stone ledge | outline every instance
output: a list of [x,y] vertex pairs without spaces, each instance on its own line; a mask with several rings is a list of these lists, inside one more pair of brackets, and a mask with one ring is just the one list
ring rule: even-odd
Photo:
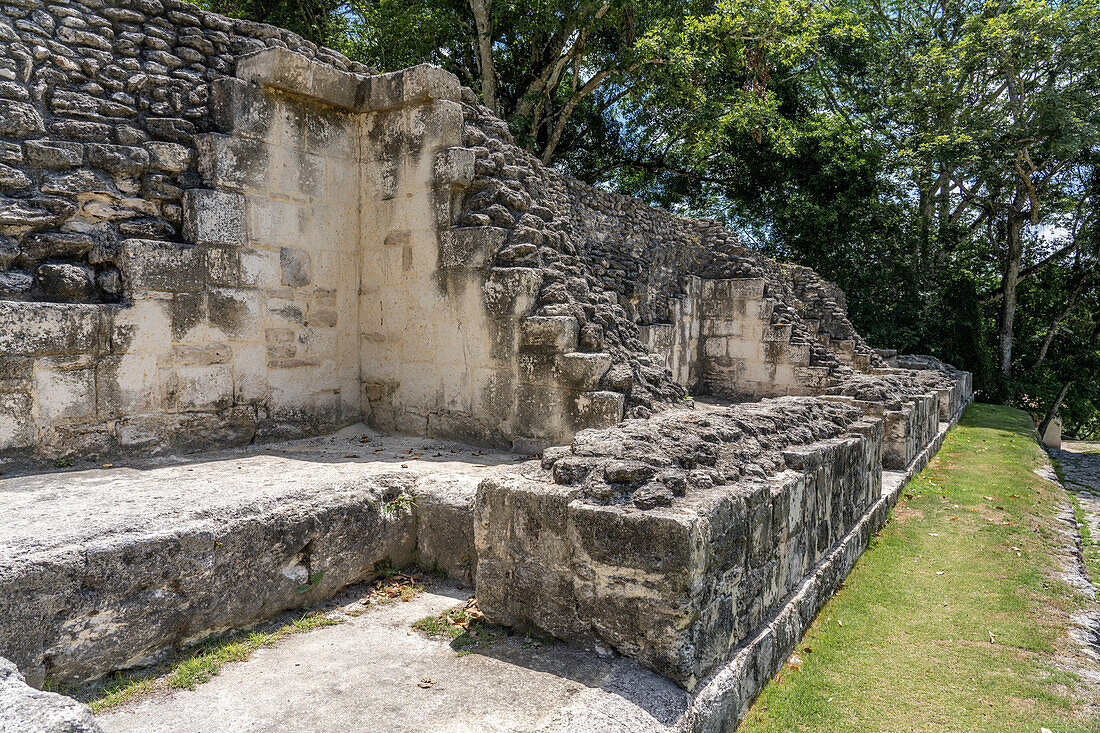
[[461,94],[457,77],[434,65],[423,64],[396,72],[370,76],[339,70],[281,47],[272,47],[243,55],[237,59],[236,78],[256,83],[352,112],[379,112],[436,100],[459,101]]
[[37,690],[28,685],[13,663],[0,657],[0,730],[10,733],[101,733],[101,729],[86,706],[59,694]]
[[[555,482],[510,476],[484,482],[478,488],[476,513],[477,591],[481,608],[491,620],[511,626],[534,627],[569,641],[597,647],[604,644],[690,690],[774,609],[880,496],[880,424],[866,421],[857,409],[814,400],[787,401],[767,405],[665,413],[648,421],[632,420],[610,430],[578,432],[571,446],[548,450],[542,460]],[[761,453],[759,466],[742,457]],[[780,452],[784,461],[766,456],[769,449]],[[775,423],[787,411],[786,424]]]
[[[177,647],[224,629],[246,627],[288,609],[318,602],[343,587],[376,574],[375,564],[386,560],[399,567],[415,560],[442,567],[458,581],[468,581],[475,558],[471,507],[477,484],[487,475],[516,470],[515,456],[418,438],[383,438],[358,425],[333,436],[203,456],[188,463],[177,459],[148,460],[126,467],[0,479],[0,509],[7,518],[0,532],[0,655],[14,661],[32,685],[40,686],[47,675],[63,681],[82,681],[116,670],[149,665]],[[417,461],[409,454],[426,445],[432,450]],[[416,503],[391,502],[404,495]]]

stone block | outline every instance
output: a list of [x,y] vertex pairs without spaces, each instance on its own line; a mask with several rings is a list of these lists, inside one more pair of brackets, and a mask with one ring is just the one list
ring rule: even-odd
[[202,290],[207,284],[207,258],[204,247],[152,240],[129,239],[122,242],[119,260],[119,267],[128,286],[135,291],[190,292]]
[[[812,568],[863,517],[875,498],[874,477],[879,473],[874,426],[865,425],[851,435],[822,440],[784,454],[789,470],[723,484],[691,474],[691,485],[662,504],[639,504],[639,495],[661,468],[660,453],[641,422],[631,421],[621,429],[581,432],[567,451],[568,460],[585,463],[590,470],[574,475],[575,487],[517,477],[487,480],[479,488],[476,506],[475,543],[478,556],[477,586],[480,606],[491,620],[523,628],[534,628],[585,646],[610,647],[690,689],[720,664],[778,608]],[[633,503],[600,499],[593,476],[611,476],[612,467],[639,464],[644,473],[614,473],[619,491],[634,486]],[[712,423],[716,440],[733,440],[733,431],[723,438],[722,423]],[[566,480],[552,459],[555,479]],[[668,490],[674,476],[659,475]],[[859,419],[854,410],[846,410],[844,419]],[[646,440],[634,448],[633,436]]]
[[238,193],[205,189],[191,189],[184,192],[182,205],[183,219],[183,232],[185,239],[196,244],[236,246],[245,244],[245,197]]
[[302,287],[308,285],[312,282],[312,271],[310,254],[303,249],[295,247],[282,247],[280,251],[281,281],[283,285],[290,287]]
[[113,175],[133,177],[140,176],[149,167],[149,154],[147,150],[138,147],[95,143],[85,145],[87,164],[105,171]]
[[0,455],[10,451],[31,447],[34,439],[34,422],[32,412],[33,401],[31,395],[23,392],[13,393],[0,392]]
[[555,356],[555,366],[557,375],[562,383],[574,389],[584,391],[594,389],[610,368],[611,364],[611,356],[606,353],[595,353],[572,352]]
[[238,57],[236,73],[238,79],[271,87],[346,110],[356,110],[361,106],[360,101],[364,95],[362,88],[365,77],[333,68],[281,47],[271,47]]
[[520,347],[522,351],[548,353],[563,353],[575,351],[578,343],[579,325],[576,319],[570,316],[529,316],[521,322]]
[[480,268],[485,266],[502,246],[508,231],[497,227],[463,227],[446,229],[440,233],[439,268]]
[[262,141],[227,136],[211,133],[195,136],[195,142],[198,153],[198,169],[204,180],[211,188],[235,190],[265,194],[270,192],[269,169],[273,148]]
[[193,153],[188,147],[170,142],[150,142],[145,145],[151,156],[151,165],[161,171],[169,173],[180,173],[188,169],[193,159]]
[[6,356],[25,355],[32,356],[49,355],[91,354],[99,351],[103,342],[102,315],[110,310],[110,306],[20,302],[0,300],[0,321],[5,327],[0,328],[0,353]]
[[364,81],[367,88],[362,110],[372,112],[380,112],[412,104],[443,100],[457,101],[461,98],[460,85],[456,76],[434,65],[424,64],[399,71],[367,77]]
[[12,661],[0,657],[0,730],[51,733],[103,733],[89,708],[73,699],[57,693],[43,691],[29,686]]
[[60,358],[40,359],[36,362],[34,378],[34,416],[39,424],[46,425],[69,420],[86,420],[96,416],[96,401],[95,370],[92,361],[86,357]]
[[179,366],[163,375],[162,380],[162,389],[165,399],[165,407],[171,411],[192,412],[206,412],[222,410],[230,406],[233,400],[233,376],[231,367],[224,364]]
[[475,173],[474,169],[475,153],[473,149],[456,147],[447,149],[437,153],[433,172],[436,185],[443,186],[465,187],[472,181]]
[[293,93],[302,93],[308,90],[314,64],[306,57],[281,47],[271,47],[239,56],[236,63],[236,77],[244,81],[270,86]]
[[271,95],[265,95],[257,85],[232,77],[218,77],[210,83],[210,114],[216,130],[223,133],[231,133],[235,136],[262,139],[268,136],[280,112],[280,103]]
[[27,163],[32,166],[52,170],[62,170],[80,166],[84,159],[84,147],[81,143],[46,140],[28,140],[23,143],[23,151]]
[[572,401],[569,417],[573,432],[585,429],[602,429],[616,425],[624,419],[625,399],[623,394],[611,391],[586,391],[576,395]]
[[538,270],[527,268],[493,268],[483,288],[486,308],[490,315],[497,316],[523,315],[533,307],[542,283],[542,275]]
[[118,356],[107,356],[98,361],[95,366],[97,413],[103,419],[151,412],[159,409],[157,370],[157,357],[153,355],[127,354]]

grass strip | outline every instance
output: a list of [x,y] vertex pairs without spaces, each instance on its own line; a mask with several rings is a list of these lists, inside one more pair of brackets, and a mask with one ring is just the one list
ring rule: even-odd
[[1058,556],[1065,556],[1055,514],[1069,499],[1064,491],[1033,473],[1045,461],[1027,414],[1010,408],[976,405],[970,408],[932,463],[906,487],[887,525],[873,540],[838,593],[828,601],[779,675],[766,686],[739,730],[757,733],[776,731],[990,733],[1020,732],[1097,733],[1100,723],[1087,717],[1082,700],[1095,694],[1057,658],[1068,645],[1069,616],[1087,601],[1057,577]]

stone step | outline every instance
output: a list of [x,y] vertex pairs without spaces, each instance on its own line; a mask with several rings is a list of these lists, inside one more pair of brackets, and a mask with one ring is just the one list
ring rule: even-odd
[[[331,436],[174,459],[151,459],[108,468],[0,479],[0,496],[24,498],[4,503],[6,521],[0,524],[0,555],[6,559],[0,582],[0,633],[3,655],[17,664],[32,684],[41,685],[47,669],[59,681],[80,682],[113,671],[155,662],[179,643],[211,631],[248,626],[288,609],[319,602],[344,586],[376,575],[375,564],[388,559],[398,568],[411,561],[434,562],[461,581],[473,549],[473,497],[482,479],[514,470],[516,455],[425,438],[380,436],[361,424]],[[412,502],[394,503],[402,495]]]
[[831,339],[831,345],[836,352],[840,354],[849,355],[854,353],[855,345],[854,340],[848,339]]
[[576,351],[578,345],[579,329],[578,321],[573,316],[528,316],[521,321],[520,338],[520,351],[528,353],[555,353],[562,354]]

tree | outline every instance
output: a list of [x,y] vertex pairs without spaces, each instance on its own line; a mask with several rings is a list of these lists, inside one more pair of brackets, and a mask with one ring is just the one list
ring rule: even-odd
[[838,100],[865,128],[880,128],[910,168],[922,224],[921,254],[912,259],[924,266],[932,248],[930,239],[947,226],[962,226],[965,233],[981,235],[1001,263],[998,274],[998,366],[1005,380],[1012,375],[1017,292],[1024,264],[1027,233],[1060,214],[1061,192],[1073,180],[1069,173],[1083,152],[1095,148],[1100,127],[1100,47],[1093,33],[1100,16],[1094,3],[1020,1],[1010,2],[946,2],[928,6],[901,0],[885,4],[873,2],[855,6],[868,23],[868,37],[881,47],[865,53],[869,62],[858,76],[835,73]]
[[354,55],[385,70],[431,60],[456,74],[467,85],[479,92],[484,104],[507,121],[518,141],[548,164],[578,144],[591,129],[585,120],[607,114],[616,103],[645,77],[649,67],[668,62],[659,36],[683,22],[689,3],[654,0],[584,0],[575,3],[558,0],[533,0],[521,3],[498,0],[360,0],[353,5],[358,36],[350,49]]
[[316,44],[339,48],[346,39],[347,23],[343,14],[344,4],[341,0],[203,0],[199,5],[213,11],[233,17],[271,24],[285,28]]

